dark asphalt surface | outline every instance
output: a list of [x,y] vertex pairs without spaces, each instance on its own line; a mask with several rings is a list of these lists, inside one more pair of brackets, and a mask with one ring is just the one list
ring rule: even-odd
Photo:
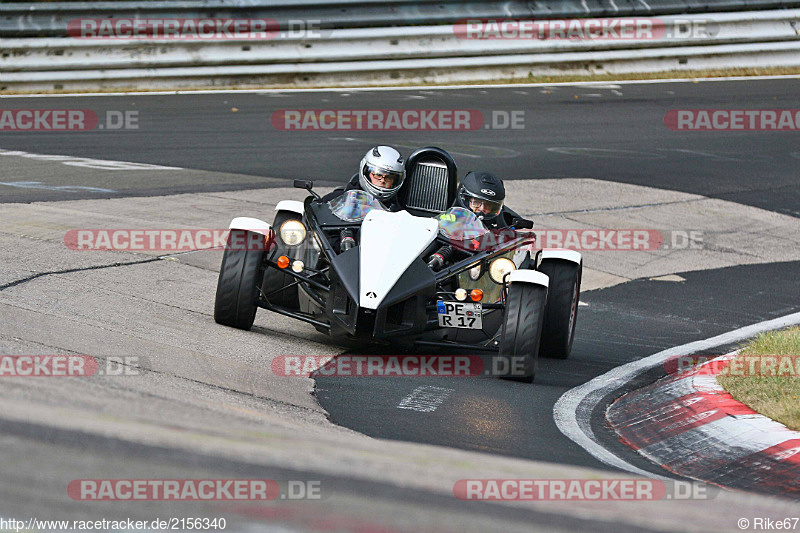
[[[602,179],[703,194],[800,217],[800,180],[797,169],[800,158],[800,132],[690,132],[669,130],[663,120],[670,109],[797,109],[800,80],[723,81],[557,87],[347,92],[256,93],[180,96],[111,96],[96,98],[0,98],[1,109],[92,109],[104,124],[108,112],[136,111],[138,130],[97,129],[85,132],[0,132],[0,149],[139,162],[237,174],[220,183],[200,177],[193,183],[175,183],[175,176],[165,172],[160,183],[132,181],[114,172],[87,175],[83,183],[65,183],[57,173],[42,177],[46,185],[77,185],[113,189],[120,193],[72,192],[66,195],[71,198],[251,188],[259,186],[258,176],[338,182],[351,176],[365,150],[377,143],[397,145],[406,153],[425,144],[441,145],[453,153],[462,170],[483,169],[494,171],[505,179],[576,177]],[[478,109],[489,124],[493,113],[524,111],[524,129],[479,129],[471,131],[280,131],[271,124],[273,113],[288,109]],[[5,191],[0,185],[0,201],[30,201],[58,196],[46,190]]]
[[[743,266],[679,274],[687,280],[681,283],[639,280],[582,295],[582,300],[590,305],[580,307],[573,350],[569,360],[542,359],[533,385],[488,378],[376,378],[317,377],[316,395],[335,423],[358,430],[375,437],[414,441],[572,465],[608,468],[560,433],[553,420],[553,404],[567,391],[620,365],[684,343],[707,338],[751,324],[800,311],[800,290],[797,285],[800,261],[765,265]],[[398,403],[414,389],[425,385],[454,389],[436,411],[427,413],[397,408]],[[605,428],[605,404],[601,404],[592,416],[597,436],[630,463],[661,475],[669,474],[618,443],[613,433]],[[661,376],[650,374],[651,382]]]
[[[375,143],[394,144],[408,154],[413,148],[435,143],[452,152],[463,171],[480,168],[494,171],[506,179],[580,177],[616,181],[707,195],[800,217],[799,132],[674,132],[665,127],[663,117],[669,109],[709,109],[798,108],[799,80],[780,80],[620,85],[616,86],[398,91],[283,93],[170,96],[113,96],[97,98],[2,99],[2,109],[90,108],[103,117],[107,111],[138,111],[138,130],[121,131],[0,133],[0,149],[147,163],[226,173],[226,178],[209,183],[205,178],[177,180],[169,171],[140,183],[117,171],[91,171],[79,178],[54,171],[38,178],[51,187],[77,186],[115,189],[115,193],[80,190],[21,189],[0,184],[0,202],[112,197],[275,186],[279,181],[260,182],[260,178],[307,178],[333,183],[349,177],[366,149]],[[558,431],[553,420],[552,405],[566,391],[618,365],[667,348],[800,310],[797,283],[798,262],[685,273],[686,283],[637,281],[584,295],[572,357],[566,361],[542,360],[534,386],[493,379],[452,379],[444,380],[319,378],[316,395],[334,422],[373,436],[430,443],[574,465],[604,467]],[[280,109],[478,109],[488,116],[495,111],[525,110],[525,129],[458,132],[285,132],[274,129],[269,118]],[[397,403],[416,387],[432,383],[454,390],[444,404],[432,414],[396,409]],[[654,468],[630,453],[625,458],[641,467]]]
[[[16,519],[36,518],[40,520],[147,521],[194,517],[226,520],[225,531],[458,531],[452,520],[475,527],[479,525],[496,530],[525,531],[591,531],[624,533],[657,530],[610,522],[588,516],[573,516],[529,508],[500,506],[478,501],[464,501],[431,491],[399,490],[394,485],[341,476],[313,475],[301,471],[262,466],[244,460],[240,461],[156,446],[146,446],[117,439],[50,427],[0,420],[7,474],[0,481],[0,493],[4,511],[14,509]],[[257,479],[277,481],[283,495],[288,496],[287,480],[312,484],[319,489],[320,498],[278,499],[271,501],[148,501],[120,502],[71,500],[64,488],[74,479]],[[46,476],[32,476],[26,466],[34,462]],[[419,515],[408,515],[410,508],[433,510]]]

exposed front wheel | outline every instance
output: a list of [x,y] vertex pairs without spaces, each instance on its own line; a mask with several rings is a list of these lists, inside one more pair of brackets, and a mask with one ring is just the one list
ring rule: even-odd
[[214,316],[215,321],[220,324],[245,330],[249,330],[253,325],[257,309],[256,301],[259,287],[263,274],[262,263],[264,251],[253,246],[237,246],[232,243],[250,243],[264,240],[261,235],[243,230],[231,229],[226,249],[224,253],[219,275],[215,301]]
[[512,283],[508,288],[499,349],[499,364],[505,366],[510,372],[503,377],[514,380],[529,383],[533,382],[537,368],[539,347],[548,289],[544,286],[531,283]]
[[581,276],[581,265],[573,262],[559,259],[544,259],[537,270],[549,276],[549,293],[545,314],[540,348],[540,352],[543,357],[562,359],[568,358],[573,342],[577,317]]

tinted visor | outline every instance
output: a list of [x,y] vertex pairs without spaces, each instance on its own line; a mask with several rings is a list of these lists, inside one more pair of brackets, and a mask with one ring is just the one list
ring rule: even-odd
[[371,165],[367,166],[367,167],[367,177],[374,186],[389,189],[395,188],[401,183],[402,173]]
[[497,202],[471,195],[465,192],[462,195],[463,204],[476,214],[480,216],[497,216],[501,211],[503,206],[503,202]]

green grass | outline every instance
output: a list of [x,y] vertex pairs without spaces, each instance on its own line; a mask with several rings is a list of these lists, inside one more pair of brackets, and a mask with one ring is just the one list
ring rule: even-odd
[[[800,431],[800,357],[800,326],[785,330],[763,333],[744,346],[737,359],[747,361],[747,356],[773,355],[778,356],[794,356],[794,372],[790,375],[755,376],[749,375],[735,375],[719,376],[718,381],[734,398],[758,412],[783,424],[789,428]],[[745,363],[742,367],[747,368],[749,364]]]

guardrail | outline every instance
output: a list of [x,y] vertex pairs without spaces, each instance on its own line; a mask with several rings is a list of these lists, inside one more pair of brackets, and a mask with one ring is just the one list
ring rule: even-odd
[[[588,74],[730,68],[800,66],[800,9],[659,17],[666,31],[660,38],[607,40],[597,39],[464,39],[454,25],[337,29],[321,38],[285,37],[268,40],[145,40],[48,38],[40,39],[0,39],[0,90],[89,90],[126,87],[151,88],[242,85],[247,84],[289,85],[330,85],[459,82],[527,77],[531,75]],[[706,33],[692,33],[690,29],[705,28]]]
[[495,1],[477,0],[182,0],[158,1],[7,3],[0,4],[0,37],[65,37],[68,21],[78,18],[145,18],[158,17],[181,18],[265,18],[277,20],[285,29],[287,21],[294,19],[322,20],[326,28],[352,28],[451,24],[466,18],[523,18],[548,19],[650,16],[800,8],[800,0],[549,0],[532,2],[519,0]]

